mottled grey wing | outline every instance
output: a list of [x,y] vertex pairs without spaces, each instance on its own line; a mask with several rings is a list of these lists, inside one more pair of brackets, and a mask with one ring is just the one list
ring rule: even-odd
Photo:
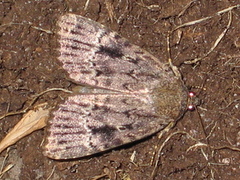
[[47,142],[45,149],[45,155],[54,159],[64,159],[81,157],[89,155],[119,146],[148,136],[162,129],[170,122],[175,120],[181,116],[186,106],[187,100],[187,96],[186,89],[180,78],[175,76],[169,66],[165,66],[159,61],[147,52],[136,46],[131,44],[125,39],[108,29],[98,23],[78,15],[70,14],[66,14],[60,18],[58,24],[60,28],[59,32],[60,52],[59,60],[63,63],[63,67],[76,82],[94,87],[92,91],[69,97],[53,114],[48,131]]
[[78,15],[72,14],[66,14],[60,18],[58,24],[60,29],[59,31],[60,53],[59,60],[63,63],[63,67],[69,74],[72,79],[81,84],[86,84],[91,86],[123,92],[144,91],[147,89],[152,89],[160,79],[166,83],[174,82],[177,79],[168,66],[164,66],[161,62],[149,53],[130,43],[124,38],[120,37],[117,33],[110,30],[96,22]]
[[81,157],[107,150],[148,136],[160,130],[173,120],[166,116],[159,114],[154,104],[154,98],[150,95],[135,95],[113,94],[95,94],[91,95],[78,95],[69,97],[53,114],[54,116],[50,121],[45,149],[45,155],[54,159],[65,159]]

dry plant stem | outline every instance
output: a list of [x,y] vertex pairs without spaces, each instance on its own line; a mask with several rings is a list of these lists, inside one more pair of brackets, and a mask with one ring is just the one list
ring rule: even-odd
[[189,147],[186,151],[187,152],[189,152],[191,149],[199,147],[207,147],[210,145],[203,143],[199,142]]
[[167,40],[167,47],[168,57],[169,55],[168,60],[169,64],[172,69],[172,70],[176,76],[181,77],[183,76],[181,74],[177,67],[173,65],[171,57],[171,53],[170,42],[170,33],[168,33]]
[[[171,123],[165,128],[161,131],[159,132],[158,136],[159,142],[162,137],[163,135],[164,134],[166,133],[169,132],[170,128],[171,130],[173,126],[174,127],[176,123],[173,122]],[[158,164],[157,160],[158,162],[159,160],[159,154],[155,153],[158,151],[156,150],[155,150],[150,162],[151,167],[154,163],[154,159],[156,159],[155,165],[156,164]],[[159,147],[157,146],[154,148],[156,149]],[[157,154],[157,159],[156,157]]]
[[120,24],[124,18],[129,9],[129,0],[126,0],[126,4],[124,12],[117,18],[117,23]]
[[194,60],[186,61],[184,61],[184,64],[195,64],[199,61],[208,56],[217,46],[223,38],[230,27],[230,26],[232,22],[232,11],[229,11],[229,21],[227,26],[217,39],[214,44],[211,48],[206,54],[199,58],[195,58]]
[[199,112],[197,108],[195,108],[197,112],[198,116],[200,120],[200,125],[204,134],[204,139],[206,139],[207,141],[207,143],[209,143],[207,137],[207,133],[206,133],[202,119]]
[[2,165],[0,171],[1,172],[3,172],[3,169],[5,165],[5,162],[9,155],[9,150],[11,149],[8,148],[5,156],[3,160]]
[[34,107],[34,109],[27,112],[23,117],[14,127],[1,141],[0,144],[0,153],[8,147],[16,143],[17,141],[33,132],[34,131],[41,129],[46,126],[46,122],[49,116],[50,111],[51,110],[46,108],[47,104],[48,103],[42,103],[44,104],[40,104]]
[[49,34],[53,34],[53,32],[49,30],[44,29],[39,27],[30,25],[31,28],[41,31],[45,32]]
[[[198,20],[188,22],[183,24],[176,27],[172,32],[176,31],[178,29],[189,26],[197,24],[207,20],[214,17],[214,15],[212,16],[210,16],[202,18]],[[236,8],[240,7],[240,4],[237,4],[239,5],[232,6],[223,10],[219,11],[216,13],[214,14],[216,15],[220,15],[226,12],[228,12]]]
[[191,150],[192,149],[199,147],[209,147],[214,150],[231,149],[229,150],[240,152],[240,148],[238,148],[230,146],[221,146],[217,147],[211,146],[207,144],[199,142],[191,146],[187,149],[187,152]]
[[34,26],[30,23],[16,23],[10,22],[12,23],[9,23],[1,25],[0,26],[1,27],[15,25],[28,25],[32,28],[37,30],[42,31],[49,34],[53,34],[53,32],[49,30],[44,29],[36,26]]
[[[205,128],[203,122],[203,121],[197,108],[196,106],[195,110],[196,109],[198,116],[200,120],[200,125],[202,129],[203,135],[204,133],[204,138],[207,144],[209,144],[209,139],[207,138],[208,136],[205,130]],[[207,161],[212,160],[214,161],[214,159],[212,159],[208,158],[207,154],[205,153],[203,149],[201,149],[201,151]],[[208,155],[209,154],[211,154],[212,150],[210,146],[207,146]]]
[[88,7],[90,0],[87,0],[85,4],[84,9],[86,11]]
[[[230,146],[221,146],[217,147],[211,146],[208,144],[200,142],[200,141],[193,137],[188,133],[184,131],[178,131],[169,135],[165,140],[160,147],[158,151],[158,156],[154,166],[154,168],[151,175],[152,179],[154,179],[158,165],[158,163],[159,163],[162,150],[169,140],[174,136],[178,134],[186,135],[192,140],[196,142],[197,143],[189,147],[186,151],[187,152],[188,152],[192,149],[195,149],[199,147],[208,147],[212,150],[216,150],[229,149],[233,151],[235,151],[240,152],[240,148],[238,148]],[[208,158],[204,152],[202,151],[203,154],[206,160],[208,160]]]
[[208,17],[202,18],[198,20],[191,21],[178,26],[171,32],[173,32],[181,28],[182,28],[193,25],[197,24],[212,18],[214,16],[210,16]]
[[209,139],[209,136],[210,138],[217,125],[217,123],[216,121],[213,127],[206,138],[207,139]]
[[130,156],[130,160],[135,166],[136,164],[134,162],[134,161],[136,157],[136,151],[133,151],[132,155]]
[[192,0],[194,1],[189,2],[184,8],[178,15],[178,17],[181,17],[186,11],[190,6],[191,8],[191,6],[195,1],[196,3],[196,0]]
[[0,177],[1,179],[3,175],[8,171],[14,167],[14,164],[9,164],[9,166],[8,164],[2,172],[0,172]]
[[106,174],[101,174],[103,175],[99,175],[92,178],[91,180],[98,180],[107,176],[109,175]]
[[222,108],[218,108],[221,109],[225,109],[231,106],[232,104],[237,102],[240,101],[240,99],[235,99],[233,100],[226,105],[226,106]]
[[11,164],[7,165],[4,169],[6,159],[7,159],[9,155],[9,150],[11,149],[8,148],[5,156],[0,170],[0,177],[1,179],[3,175],[12,168],[14,167],[14,164]]
[[112,23],[114,19],[117,19],[115,17],[113,4],[111,3],[114,3],[110,0],[105,0],[105,4],[108,12],[109,17]]
[[[226,33],[228,29],[229,29],[232,22],[232,11],[235,7],[236,8],[240,7],[240,5],[235,5],[220,11],[214,14],[216,15],[220,15],[226,12],[229,12],[229,21],[227,26],[217,39],[214,44],[211,48],[206,54],[199,58],[196,58],[192,60],[188,61],[184,61],[184,64],[195,64],[199,61],[206,57],[215,49],[222,39]],[[180,74],[178,70],[176,70],[176,66],[175,68],[172,62],[171,54],[170,41],[170,37],[173,32],[181,28],[182,28],[193,25],[200,23],[209,19],[213,18],[215,16],[208,16],[210,17],[205,17],[198,20],[193,21],[185,23],[176,27],[175,29],[168,33],[167,40],[167,49],[169,56],[169,63],[173,70],[175,74],[179,76]]]
[[155,4],[147,6],[148,5],[146,5],[142,2],[140,3],[136,3],[140,6],[146,8],[150,10],[160,10],[161,8],[159,5]]
[[53,91],[62,91],[67,93],[71,93],[73,92],[66,89],[60,88],[52,88],[35,95],[35,96],[31,101],[29,104],[27,108],[23,109],[22,111],[14,112],[7,113],[1,116],[0,115],[0,120],[6,117],[15,115],[22,114],[26,113],[36,101],[38,98],[46,93]]
[[55,170],[56,166],[54,166],[50,174],[47,179],[48,180],[50,180]]
[[235,8],[239,8],[240,6],[240,4],[236,4],[238,5],[232,6],[227,8],[222,10],[223,11],[219,11],[215,14],[219,15],[226,12],[233,10]]
[[[154,164],[154,168],[151,175],[151,176],[153,180],[156,174],[157,167],[160,160],[160,156],[161,156],[160,154],[167,141],[174,135],[175,135],[174,132],[173,134],[167,137],[160,147],[157,152],[157,155],[156,160]],[[171,128],[172,130],[173,125],[174,127],[176,123],[173,122],[169,124],[165,129],[161,131],[158,137],[160,140],[161,138],[165,132],[166,134]],[[156,153],[155,153],[153,157],[154,157]]]

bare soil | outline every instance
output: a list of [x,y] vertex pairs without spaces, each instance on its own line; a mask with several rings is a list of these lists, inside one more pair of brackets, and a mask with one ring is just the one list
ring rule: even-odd
[[[61,68],[61,64],[57,59],[58,54],[57,49],[56,22],[63,13],[70,12],[90,18],[107,26],[132,42],[155,55],[161,61],[168,62],[167,43],[167,33],[179,25],[206,17],[214,16],[200,23],[178,29],[171,34],[171,55],[174,64],[178,67],[182,74],[184,82],[189,89],[195,91],[201,103],[195,111],[187,112],[181,120],[167,133],[161,139],[157,134],[141,141],[101,154],[86,158],[66,161],[57,161],[49,159],[42,155],[42,142],[44,138],[44,130],[36,131],[18,142],[7,151],[0,153],[0,164],[4,170],[10,163],[15,166],[3,174],[2,179],[15,180],[49,179],[54,180],[62,179],[75,180],[101,179],[146,180],[152,179],[153,171],[155,180],[168,179],[220,179],[237,180],[240,176],[240,110],[240,8],[233,8],[232,13],[232,21],[230,27],[220,42],[212,52],[196,64],[187,65],[183,62],[204,56],[213,46],[215,42],[226,28],[229,21],[228,11],[219,15],[214,15],[219,11],[238,4],[237,0],[212,1],[206,0],[197,1],[185,0],[174,1],[140,0],[117,1],[111,0],[90,0],[86,7],[86,1],[66,0],[17,0],[2,0],[0,5],[0,115],[10,112],[20,111],[25,108],[34,95],[50,88],[59,87],[71,90],[75,85],[68,77],[67,73]],[[52,92],[40,97],[35,104],[46,102],[51,106],[56,105],[69,95],[61,92]],[[0,122],[0,138],[2,139],[20,119],[23,115],[17,115],[4,118]],[[160,153],[159,150],[164,141],[166,141]],[[3,161],[7,154],[7,159]]]

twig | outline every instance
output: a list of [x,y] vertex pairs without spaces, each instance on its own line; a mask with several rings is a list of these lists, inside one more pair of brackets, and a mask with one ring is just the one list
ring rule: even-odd
[[[183,24],[176,27],[172,32],[176,31],[177,29],[182,28],[188,26],[189,26],[200,23],[214,17],[214,15],[212,16],[210,16],[202,18],[198,20],[196,20],[189,22]],[[240,4],[237,4],[239,5],[232,6],[223,10],[216,12],[215,15],[220,15],[226,12],[228,12],[236,8],[240,7]]]
[[170,33],[168,33],[167,40],[167,45],[168,59],[169,64],[172,69],[172,70],[176,76],[180,77],[181,79],[182,76],[180,72],[177,67],[173,65],[171,57],[171,53],[170,42]]
[[1,116],[0,115],[0,120],[6,117],[15,115],[22,114],[26,113],[36,101],[39,97],[46,93],[50,92],[51,91],[62,91],[67,93],[71,93],[73,92],[62,88],[52,88],[35,95],[35,96],[31,101],[28,106],[28,107],[22,110],[17,112],[13,112],[7,113]]
[[107,9],[109,17],[110,17],[111,22],[113,22],[114,19],[116,19],[115,12],[114,14],[114,9],[112,1],[108,0],[105,0],[106,9]]
[[84,6],[84,10],[86,11],[88,7],[90,0],[87,0]]
[[[192,149],[200,147],[207,147],[213,150],[218,150],[227,149],[231,149],[229,150],[240,152],[240,148],[229,146],[221,146],[217,147],[211,146],[205,143],[203,143],[193,137],[188,133],[184,131],[177,131],[168,136],[165,140],[160,147],[158,151],[158,156],[156,161],[155,162],[154,168],[151,175],[152,179],[155,177],[156,172],[160,158],[162,150],[168,141],[174,136],[178,134],[186,135],[192,140],[196,142],[197,143],[189,147],[186,151],[187,152],[191,150]],[[203,156],[204,156],[207,161],[208,159],[208,158],[204,152],[202,150]]]
[[3,175],[12,168],[14,167],[14,164],[8,164],[4,169],[5,162],[9,155],[8,153],[9,153],[10,148],[8,148],[5,156],[3,160],[2,165],[0,171],[0,177],[1,179]]
[[184,8],[178,15],[178,17],[181,17],[186,11],[189,7],[191,7],[192,4],[198,0],[194,0],[190,2],[189,2]]
[[50,180],[52,175],[53,175],[53,174],[55,170],[56,166],[54,166],[50,174],[47,179],[48,180]]
[[156,174],[157,167],[160,160],[161,152],[163,148],[170,139],[174,136],[178,134],[184,134],[189,135],[189,137],[190,137],[197,141],[197,140],[192,137],[186,132],[184,131],[178,131],[176,132],[175,132],[169,135],[162,144],[159,149],[157,153],[157,158],[155,162],[153,171],[152,172],[151,177],[154,178]]
[[186,61],[184,61],[184,64],[195,64],[199,61],[208,56],[217,46],[223,38],[230,27],[230,26],[232,22],[232,11],[229,11],[229,21],[227,26],[217,39],[214,44],[211,48],[206,54],[199,58],[195,58],[194,60]]
[[30,23],[16,23],[10,22],[12,23],[8,23],[6,24],[0,25],[0,27],[6,26],[17,25],[28,25],[32,28],[37,30],[45,32],[49,34],[53,34],[54,33],[50,30],[48,30],[35,26],[34,26]]

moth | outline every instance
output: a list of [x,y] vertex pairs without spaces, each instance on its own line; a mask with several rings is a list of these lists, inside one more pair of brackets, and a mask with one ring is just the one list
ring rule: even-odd
[[185,111],[188,99],[188,92],[180,77],[176,76],[169,65],[163,62],[146,51],[137,46],[132,44],[126,39],[120,36],[115,32],[94,21],[78,15],[72,14],[66,14],[61,16],[58,22],[59,29],[58,33],[60,49],[59,50],[60,54],[58,58],[62,63],[63,67],[68,73],[70,78],[80,85],[84,86],[78,93],[67,98],[65,102],[59,105],[58,109],[54,111],[47,130],[46,144],[44,150],[44,154],[50,158],[55,159],[69,159],[82,157],[105,151],[146,137],[160,131],[171,122],[179,119]]

